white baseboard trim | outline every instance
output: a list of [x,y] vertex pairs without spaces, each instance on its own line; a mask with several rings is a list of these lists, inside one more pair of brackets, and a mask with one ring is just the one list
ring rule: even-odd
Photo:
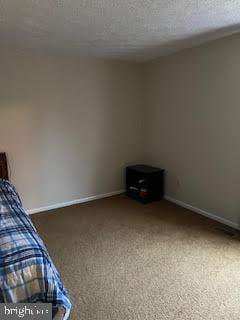
[[173,198],[169,196],[165,196],[164,198],[168,201],[176,204],[182,207],[190,210],[194,212],[202,215],[209,218],[219,222],[235,229],[240,230],[240,225],[234,222],[218,216],[214,214],[198,208],[183,202],[179,200]]
[[29,215],[46,211],[52,210],[69,206],[87,202],[109,197],[121,194],[125,192],[124,190],[117,190],[119,191],[115,191],[103,194],[95,195],[84,198],[77,199],[66,202],[59,203],[51,205],[38,208],[34,209],[30,209],[26,210]]

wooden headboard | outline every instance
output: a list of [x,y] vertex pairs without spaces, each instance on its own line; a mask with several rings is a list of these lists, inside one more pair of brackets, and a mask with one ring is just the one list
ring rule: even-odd
[[6,154],[4,153],[0,153],[0,178],[7,180],[8,180],[8,170],[7,161]]

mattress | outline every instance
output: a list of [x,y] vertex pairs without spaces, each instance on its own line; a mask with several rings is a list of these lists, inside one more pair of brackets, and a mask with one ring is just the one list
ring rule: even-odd
[[53,319],[58,319],[65,320],[69,318],[71,307],[71,302],[67,291],[53,262],[50,257],[46,247],[40,237],[30,219],[24,209],[20,198],[13,185],[7,181],[0,179],[0,303],[51,303],[53,308]]

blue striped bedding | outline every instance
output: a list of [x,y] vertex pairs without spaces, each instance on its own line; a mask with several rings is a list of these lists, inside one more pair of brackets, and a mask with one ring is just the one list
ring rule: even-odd
[[20,199],[14,187],[7,181],[0,179],[0,303],[15,303],[19,302],[26,303],[30,302],[33,303],[41,302],[52,303],[53,309],[54,319],[68,319],[71,307],[71,303],[67,292],[63,285],[58,272],[55,267],[51,259],[45,246],[39,236],[29,217],[24,210]]

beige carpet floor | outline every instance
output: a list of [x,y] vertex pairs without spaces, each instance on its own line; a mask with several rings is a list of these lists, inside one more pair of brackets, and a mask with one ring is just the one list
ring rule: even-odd
[[115,197],[109,198],[32,216],[33,221],[46,244],[53,259],[71,296],[73,307],[71,320],[150,320],[157,319],[176,320],[235,320],[240,319],[240,243],[238,237],[230,237],[216,229],[217,223],[178,207],[166,201],[143,205],[122,195]]

